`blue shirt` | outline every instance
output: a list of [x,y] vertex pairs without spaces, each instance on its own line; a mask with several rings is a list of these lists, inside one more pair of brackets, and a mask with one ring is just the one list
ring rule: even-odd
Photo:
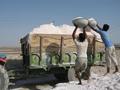
[[109,37],[109,35],[107,31],[100,30],[96,30],[100,35],[105,45],[105,47],[109,47],[113,46],[112,42]]

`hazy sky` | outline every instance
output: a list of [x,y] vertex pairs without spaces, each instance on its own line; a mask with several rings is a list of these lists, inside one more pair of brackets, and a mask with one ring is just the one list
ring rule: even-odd
[[71,20],[75,17],[77,16],[88,17],[92,17],[96,19],[101,25],[105,23],[107,23],[111,25],[110,32],[109,30],[111,38],[114,43],[120,43],[120,0],[0,0],[0,46],[19,46],[19,39],[23,36],[27,34],[28,32],[32,31],[33,28],[37,27],[42,24],[53,22],[57,25],[67,24],[72,25],[72,24]]

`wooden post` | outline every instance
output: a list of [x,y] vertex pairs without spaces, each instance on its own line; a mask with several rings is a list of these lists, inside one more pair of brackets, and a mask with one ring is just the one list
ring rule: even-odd
[[92,57],[93,61],[93,65],[95,61],[95,59],[96,55],[95,57],[96,53],[96,37],[94,37],[93,40],[93,59]]
[[40,62],[42,59],[42,36],[40,36],[40,47],[38,48],[40,48],[39,52],[40,56],[39,64],[40,66]]
[[63,62],[62,59],[63,47],[63,37],[61,36],[60,49],[60,61],[58,62],[62,63]]

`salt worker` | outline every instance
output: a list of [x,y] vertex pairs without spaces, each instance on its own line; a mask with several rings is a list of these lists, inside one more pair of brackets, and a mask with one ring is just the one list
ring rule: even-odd
[[81,79],[82,73],[86,71],[87,65],[87,53],[88,43],[86,31],[85,29],[86,27],[87,26],[83,27],[83,31],[81,34],[80,32],[78,36],[76,36],[76,32],[78,28],[75,24],[75,28],[72,34],[72,37],[74,42],[76,46],[77,52],[77,59],[75,63],[75,74],[79,81],[79,84],[82,84]]
[[115,67],[115,71],[113,73],[119,72],[118,71],[118,64],[116,56],[115,49],[114,45],[113,45],[108,33],[109,27],[111,27],[107,24],[104,24],[102,28],[97,24],[98,25],[96,25],[98,29],[93,28],[90,24],[91,23],[88,24],[90,27],[91,28],[98,33],[99,33],[102,39],[105,46],[105,58],[107,65],[107,70],[106,74],[110,72],[111,62],[112,61]]

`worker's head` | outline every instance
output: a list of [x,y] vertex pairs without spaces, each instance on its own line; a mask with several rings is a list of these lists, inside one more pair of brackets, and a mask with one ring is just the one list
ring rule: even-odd
[[103,26],[103,30],[106,31],[108,31],[110,26],[108,24],[104,24]]
[[79,36],[79,41],[82,42],[85,40],[85,35],[82,33],[80,33]]

